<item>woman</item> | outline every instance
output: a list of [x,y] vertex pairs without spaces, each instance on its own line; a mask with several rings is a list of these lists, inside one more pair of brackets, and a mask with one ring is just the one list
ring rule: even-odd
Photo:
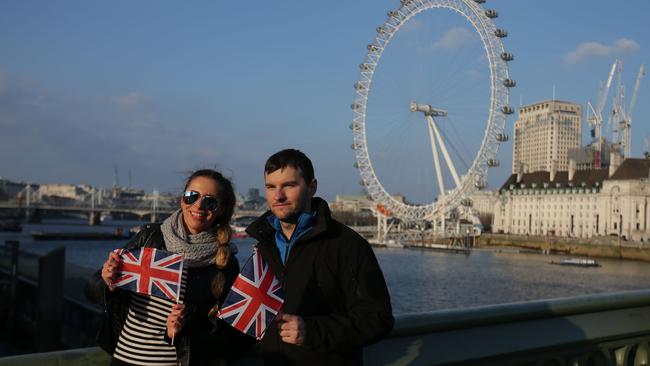
[[115,277],[120,259],[116,253],[111,252],[94,282],[94,295],[101,300],[103,295],[106,312],[98,337],[98,344],[113,356],[112,365],[186,365],[223,364],[234,358],[246,341],[235,331],[224,323],[215,319],[216,312],[239,272],[239,266],[235,256],[236,246],[230,242],[232,232],[229,223],[234,211],[235,195],[231,182],[218,172],[206,169],[196,171],[187,179],[179,209],[161,224],[147,225],[127,244],[125,248],[153,247],[184,255],[184,269],[180,303],[176,304],[170,300],[117,289],[110,284]]

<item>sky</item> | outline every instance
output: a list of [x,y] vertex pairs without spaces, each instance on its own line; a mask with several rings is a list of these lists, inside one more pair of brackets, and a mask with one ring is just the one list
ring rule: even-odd
[[[130,171],[132,187],[178,193],[188,172],[202,167],[217,168],[233,179],[238,191],[245,193],[250,187],[263,188],[263,165],[268,155],[288,147],[302,149],[314,162],[320,195],[331,200],[338,194],[360,194],[359,173],[354,167],[351,124],[355,80],[377,28],[386,20],[386,12],[400,6],[398,0],[266,1],[197,1],[189,3],[166,1],[7,1],[0,1],[0,177],[37,183],[82,183],[109,188],[117,179],[125,186]],[[370,155],[380,180],[391,193],[404,192],[410,200],[425,203],[435,195],[431,150],[423,118],[408,111],[408,100],[417,99],[449,110],[449,122],[439,121],[461,173],[472,161],[483,135],[489,102],[486,84],[489,73],[479,38],[463,17],[443,9],[432,9],[417,16],[403,26],[384,53],[378,67],[368,105],[367,135]],[[512,107],[554,98],[583,104],[597,99],[599,81],[605,80],[614,59],[623,61],[622,82],[630,96],[641,62],[650,68],[650,2],[645,0],[615,1],[576,1],[488,0],[484,7],[498,10],[497,26],[508,31],[504,47],[516,57],[509,65],[509,74],[518,82],[509,95]],[[650,79],[643,78],[632,125],[632,156],[642,156],[645,137],[650,136]],[[498,157],[502,166],[489,170],[488,187],[496,188],[510,175],[512,142],[502,145]],[[511,135],[516,113],[506,123],[506,132]]]

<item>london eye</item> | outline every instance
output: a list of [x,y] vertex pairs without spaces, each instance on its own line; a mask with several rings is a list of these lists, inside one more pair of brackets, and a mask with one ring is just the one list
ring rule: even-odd
[[[488,169],[500,165],[497,156],[500,144],[508,140],[505,130],[506,119],[514,110],[509,104],[509,89],[517,84],[509,75],[508,63],[514,59],[513,55],[505,50],[502,40],[508,35],[507,31],[496,26],[494,20],[499,16],[496,10],[483,8],[484,0],[402,0],[398,8],[387,13],[387,17],[381,26],[377,27],[374,40],[367,45],[367,53],[360,67],[359,79],[354,83],[355,96],[351,106],[353,113],[351,127],[353,134],[352,148],[355,154],[355,166],[359,172],[364,190],[383,211],[406,222],[431,221],[462,206],[471,206],[471,195],[485,187]],[[472,103],[482,107],[482,123],[471,117],[459,117],[464,109],[452,103],[447,104],[436,92],[446,88],[436,86],[434,82],[427,83],[428,92],[410,94],[408,90],[399,92],[398,98],[400,118],[395,118],[400,128],[419,129],[411,137],[400,139],[391,135],[391,143],[396,149],[407,148],[418,141],[428,146],[428,153],[419,152],[417,156],[426,155],[422,163],[402,157],[383,170],[393,170],[402,165],[419,164],[428,166],[431,177],[430,182],[437,187],[427,189],[433,192],[426,202],[415,203],[399,199],[395,195],[400,183],[411,178],[412,174],[396,178],[390,193],[384,178],[377,171],[378,162],[386,149],[379,143],[370,142],[371,130],[383,128],[379,120],[389,113],[376,113],[385,103],[371,99],[377,88],[391,89],[401,81],[393,81],[391,85],[374,85],[377,76],[387,70],[380,67],[380,61],[401,31],[416,29],[422,21],[417,21],[418,14],[444,12],[445,17],[456,14],[477,40],[480,58],[477,62],[482,68],[480,74],[486,81],[485,91],[482,95],[483,103]],[[449,125],[444,120],[455,116],[452,127],[463,134],[463,130],[480,130],[480,135],[475,143],[464,141],[453,143],[445,131]],[[437,67],[424,65],[423,76],[436,76]],[[463,159],[457,151],[472,144],[473,151],[464,154],[470,158]],[[473,87],[469,84],[464,84],[466,90],[462,90],[462,83],[457,83],[461,89],[457,94],[468,95]],[[445,51],[444,44],[434,50],[426,49],[432,53]],[[398,66],[393,69],[408,72],[404,66]],[[410,124],[402,122],[408,118],[416,120]],[[457,70],[447,75],[462,75]],[[463,35],[462,30],[456,30],[457,34]]]

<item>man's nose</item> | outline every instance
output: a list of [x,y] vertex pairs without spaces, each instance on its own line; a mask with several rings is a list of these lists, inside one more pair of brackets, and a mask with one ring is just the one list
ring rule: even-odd
[[284,192],[283,189],[277,189],[275,192],[275,197],[274,197],[276,200],[281,201],[285,199],[286,197]]

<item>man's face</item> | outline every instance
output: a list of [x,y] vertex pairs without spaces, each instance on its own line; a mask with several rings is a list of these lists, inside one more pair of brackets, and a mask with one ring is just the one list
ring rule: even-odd
[[288,166],[283,169],[279,169],[271,173],[265,174],[266,198],[269,208],[276,217],[282,221],[289,222],[295,222],[300,213],[311,211],[311,199],[314,195],[316,191],[316,179],[310,182],[306,182],[299,171],[293,167]]

